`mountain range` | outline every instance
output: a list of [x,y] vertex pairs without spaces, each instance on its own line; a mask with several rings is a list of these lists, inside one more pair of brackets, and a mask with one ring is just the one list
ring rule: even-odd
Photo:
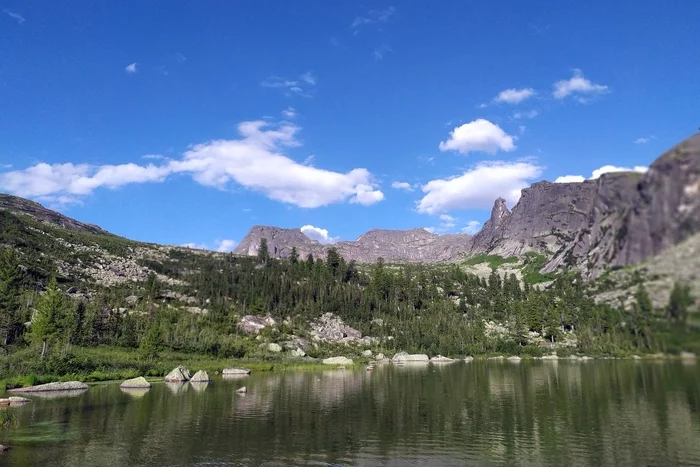
[[533,252],[546,256],[543,273],[577,267],[588,278],[598,277],[607,268],[636,264],[657,254],[667,247],[680,243],[700,230],[700,133],[692,136],[667,151],[654,161],[645,173],[631,172],[605,173],[597,179],[571,183],[554,183],[542,181],[523,189],[518,203],[509,211],[503,198],[496,199],[490,217],[478,234],[433,234],[423,229],[399,230],[371,230],[353,241],[341,241],[329,246],[309,238],[300,229],[257,225],[252,228],[233,252],[244,255],[256,255],[262,238],[266,238],[270,255],[285,259],[294,247],[301,256],[324,256],[327,249],[332,246],[347,260],[374,262],[380,257],[389,262],[448,262],[483,254],[507,257]]

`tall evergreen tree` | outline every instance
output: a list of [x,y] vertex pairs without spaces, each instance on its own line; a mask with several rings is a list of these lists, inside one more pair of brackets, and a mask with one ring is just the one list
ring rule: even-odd
[[68,307],[61,292],[57,286],[55,277],[51,277],[46,292],[42,295],[37,304],[37,309],[36,314],[31,323],[30,332],[30,341],[41,345],[41,358],[44,359],[48,351],[61,343],[68,343],[68,339],[73,328],[72,320],[73,316]]
[[0,342],[4,345],[11,343],[17,336],[21,329],[20,310],[21,306],[20,301],[20,285],[22,272],[19,266],[14,249],[10,248],[5,248],[0,254]]

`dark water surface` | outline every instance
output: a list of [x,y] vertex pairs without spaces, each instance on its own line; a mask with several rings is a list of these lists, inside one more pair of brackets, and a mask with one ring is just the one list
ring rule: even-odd
[[[33,402],[23,407],[6,409],[17,414],[18,427],[0,431],[0,443],[12,446],[12,450],[0,455],[0,465],[23,466],[159,466],[290,465],[465,466],[657,466],[700,465],[700,364],[676,362],[618,361],[561,361],[515,362],[479,361],[443,366],[377,367],[372,373],[363,370],[261,374],[235,380],[218,379],[205,386],[155,384],[149,392],[127,395],[114,384],[97,385],[79,396],[48,398],[31,397]],[[248,386],[248,395],[235,394],[236,387]]]

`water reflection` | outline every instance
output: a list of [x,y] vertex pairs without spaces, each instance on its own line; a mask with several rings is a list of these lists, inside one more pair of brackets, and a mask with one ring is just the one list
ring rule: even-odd
[[[245,465],[415,465],[598,465],[690,465],[700,459],[700,376],[698,366],[686,366],[678,362],[633,362],[523,361],[518,364],[496,361],[475,361],[468,364],[379,366],[373,370],[284,373],[246,376],[247,395],[235,393],[242,381],[219,378],[201,387],[190,384],[156,384],[137,400],[122,396],[117,386],[99,386],[75,398],[37,401],[31,406],[14,409],[20,425],[16,430],[0,434],[0,443],[13,445],[9,465],[188,465],[210,463]],[[42,423],[51,423],[51,440],[36,441]]]

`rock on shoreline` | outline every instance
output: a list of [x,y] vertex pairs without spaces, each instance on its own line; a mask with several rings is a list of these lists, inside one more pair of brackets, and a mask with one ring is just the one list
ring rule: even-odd
[[429,357],[424,354],[409,354],[406,352],[399,352],[392,357],[392,362],[396,364],[415,363],[429,363]]
[[86,390],[90,388],[87,384],[77,381],[69,381],[67,382],[56,382],[22,388],[11,389],[7,392],[20,393],[44,392],[53,391],[67,391]]
[[353,360],[346,357],[340,356],[338,357],[332,357],[324,359],[323,362],[324,364],[347,365],[352,365],[354,364]]
[[181,365],[171,371],[165,378],[165,382],[185,382],[191,379],[191,374],[189,370],[185,367]]
[[226,376],[231,375],[247,375],[251,374],[251,370],[250,370],[246,368],[227,368],[222,370],[222,375]]

